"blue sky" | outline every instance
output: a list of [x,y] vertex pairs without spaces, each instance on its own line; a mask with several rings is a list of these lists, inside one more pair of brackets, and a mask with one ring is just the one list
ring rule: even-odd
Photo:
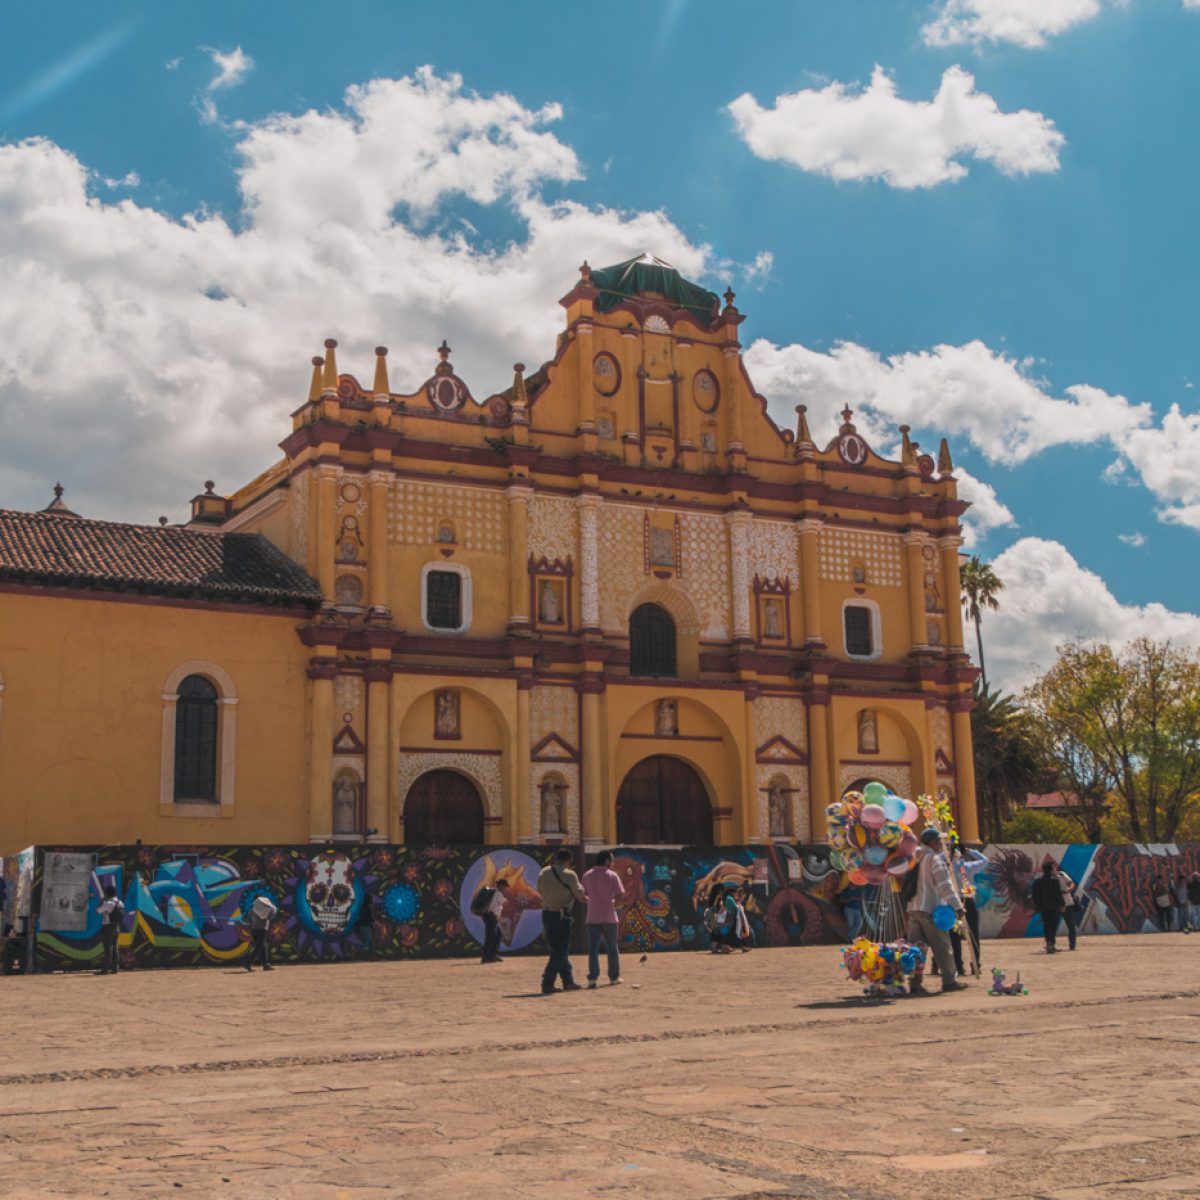
[[[477,393],[501,387],[509,363],[549,356],[560,296],[583,256],[596,263],[646,246],[710,283],[736,287],[752,375],[782,415],[802,398],[831,434],[833,413],[849,400],[882,450],[907,418],[929,445],[945,431],[978,499],[974,548],[1007,567],[1011,681],[1046,656],[1028,626],[1116,639],[1143,632],[1197,642],[1200,418],[1195,196],[1200,190],[1200,10],[1186,0],[1047,0],[1031,24],[1011,0],[812,0],[732,6],[689,0],[593,8],[557,3],[321,6],[303,3],[25,6],[8,12],[9,67],[0,90],[0,210],[11,214],[0,257],[19,284],[0,308],[1,504],[39,508],[60,476],[82,512],[125,519],[175,518],[206,473],[230,490],[270,461],[320,338],[334,332],[350,352],[387,341],[402,384],[417,382],[443,329]],[[439,164],[440,140],[457,145],[481,124],[496,154]],[[376,88],[356,114],[344,98],[353,86]],[[512,311],[493,320],[492,294]]]

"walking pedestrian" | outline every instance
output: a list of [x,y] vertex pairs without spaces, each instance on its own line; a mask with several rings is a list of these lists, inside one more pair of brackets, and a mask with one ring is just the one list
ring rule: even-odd
[[1063,896],[1063,919],[1067,932],[1070,951],[1075,951],[1077,946],[1077,936],[1081,915],[1081,911],[1076,883],[1060,866],[1055,873]]
[[597,988],[600,973],[599,946],[603,938],[607,956],[607,972],[610,986],[621,984],[616,902],[624,895],[624,888],[619,876],[612,868],[613,855],[607,850],[599,853],[592,868],[583,874],[582,885],[587,897],[586,925],[588,960],[588,988]]
[[944,854],[944,846],[939,831],[930,825],[921,833],[916,865],[912,869],[917,872],[916,891],[909,904],[907,940],[922,949],[921,963],[910,985],[910,993],[917,994],[924,993],[923,976],[926,951],[931,949],[942,978],[941,989],[942,993],[963,990],[967,985],[956,979],[952,948],[948,932],[938,928],[933,919],[933,910],[943,905],[950,906],[960,919],[963,914],[963,906]]
[[1193,872],[1187,884],[1187,892],[1190,922],[1192,928],[1200,931],[1200,872]]
[[495,889],[480,889],[488,895],[477,897],[472,909],[478,903],[485,930],[481,960],[481,964],[492,964],[504,962],[499,953],[501,940],[500,919],[507,896],[509,881],[502,877],[497,879]]
[[1057,865],[1052,861],[1048,861],[1043,864],[1041,876],[1032,883],[1031,896],[1034,907],[1041,915],[1043,926],[1046,953],[1050,954],[1057,953],[1056,942],[1057,927],[1064,909],[1064,899],[1062,889],[1057,876]]
[[1184,872],[1180,869],[1173,887],[1178,927],[1183,933],[1191,933],[1192,927],[1187,879]]
[[[965,920],[973,951],[973,963],[977,969],[981,961],[981,944],[979,930],[979,914],[975,899],[976,892],[975,881],[976,874],[990,866],[989,860],[978,850],[966,848],[955,837],[951,856],[963,905]],[[950,934],[956,967],[960,976],[967,976],[962,953],[963,940],[956,927]]]
[[259,894],[251,905],[249,920],[251,939],[251,948],[243,963],[244,969],[248,972],[252,970],[253,964],[257,960],[264,971],[274,970],[269,961],[269,952],[268,935],[270,923],[277,911],[276,905],[265,895]]
[[1152,889],[1152,899],[1154,908],[1161,932],[1171,932],[1171,916],[1175,903],[1175,897],[1168,877],[1164,874],[1160,874],[1155,880]]
[[703,919],[704,924],[710,935],[710,949],[713,954],[725,954],[732,953],[734,948],[731,942],[735,909],[732,900],[723,884],[717,884],[711,891]]
[[[543,973],[541,990],[544,995],[561,991],[582,990],[574,980],[572,964],[569,957],[573,906],[576,901],[586,902],[587,898],[576,874],[571,867],[572,851],[563,849],[556,852],[550,864],[542,869],[538,878],[538,889],[542,904],[543,929],[549,950],[548,961]],[[561,990],[555,983],[559,978],[562,982]]]
[[102,950],[100,975],[118,973],[119,967],[118,940],[122,925],[125,909],[112,884],[105,886],[102,900],[98,908],[101,920],[101,940]]
[[744,885],[739,885],[733,889],[732,897],[734,914],[730,945],[744,953],[754,948],[754,938],[746,908],[749,898],[748,891]]

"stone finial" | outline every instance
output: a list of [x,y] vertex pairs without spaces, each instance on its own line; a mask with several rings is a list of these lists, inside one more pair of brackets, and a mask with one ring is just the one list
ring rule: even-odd
[[322,381],[322,391],[336,393],[338,386],[338,372],[335,352],[338,342],[332,338],[327,338],[324,343],[326,351]]
[[168,517],[164,515],[160,515],[158,519],[158,525],[161,527],[165,527],[168,523]]
[[445,338],[437,350],[439,358],[439,363],[435,369],[435,373],[441,375],[453,373],[453,368],[450,360],[451,348]]
[[61,516],[77,517],[78,515],[69,508],[63,498],[65,488],[57,481],[53,487],[54,500],[41,512]]
[[211,480],[204,481],[205,495],[214,495],[215,482]]
[[807,405],[796,405],[795,411],[798,415],[796,441],[798,447],[805,445],[812,446],[814,443],[806,417]]
[[314,356],[311,360],[313,371],[310,385],[309,400],[315,400],[320,397],[323,385],[323,373],[324,359],[320,356]]
[[376,358],[373,391],[374,396],[386,396],[390,394],[390,387],[387,366],[387,361],[388,348],[383,346],[376,346],[375,351]]
[[585,258],[579,269],[582,282],[586,284],[590,283],[591,277],[591,269]]
[[856,432],[855,428],[852,421],[853,412],[847,404],[840,414],[843,422],[841,429],[841,433],[847,433]]
[[732,288],[733,287],[728,287],[724,293],[724,298],[726,302],[726,309],[729,310],[734,311],[734,302],[736,295]]
[[948,477],[952,475],[954,469],[948,445],[947,439],[943,437],[939,445],[937,465],[938,472],[941,477]]
[[905,470],[910,472],[920,470],[917,462],[916,447],[909,437],[910,425],[904,424],[899,427],[902,435],[901,452],[901,463]]
[[526,410],[528,406],[528,396],[524,378],[525,363],[515,363],[514,368],[514,376],[512,400],[512,406],[514,410]]
[[65,490],[62,484],[58,482],[56,482],[53,488],[54,495],[56,501],[61,501]]

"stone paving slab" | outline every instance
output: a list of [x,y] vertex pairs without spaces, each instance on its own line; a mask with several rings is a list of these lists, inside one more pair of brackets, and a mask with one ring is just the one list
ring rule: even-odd
[[0,1196],[276,1196],[306,1200],[407,1196],[436,1200],[490,1195],[538,1200],[617,1195],[630,1198],[892,1200],[948,1194],[968,1199],[1199,1196],[1200,1109],[1194,1103],[1200,1076],[1200,939],[1171,935],[1084,939],[1078,953],[1046,957],[1033,942],[989,943],[984,954],[1030,984],[1028,997],[992,998],[980,982],[955,995],[867,1003],[839,973],[835,947],[761,951],[736,958],[674,953],[625,963],[626,985],[542,998],[534,960],[487,967],[461,961],[300,966],[251,975],[222,969],[0,979]]

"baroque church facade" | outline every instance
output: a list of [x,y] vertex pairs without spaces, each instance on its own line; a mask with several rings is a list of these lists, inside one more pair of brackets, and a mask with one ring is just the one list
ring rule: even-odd
[[231,496],[206,486],[185,526],[139,526],[87,520],[58,499],[40,514],[0,510],[0,854],[30,844],[131,842],[193,844],[327,841],[636,844],[722,844],[823,838],[825,805],[864,780],[880,779],[904,796],[939,792],[952,798],[964,837],[977,837],[969,714],[975,672],[964,651],[959,588],[960,502],[947,445],[930,457],[901,430],[900,462],[877,456],[844,410],[836,438],[818,447],[800,406],[794,431],[773,424],[741,361],[740,311],[649,256],[600,270],[580,268],[553,358],[531,373],[518,363],[509,388],[478,400],[442,344],[431,377],[412,395],[392,392],[382,346],[368,387],[339,368],[329,339],[275,466]]

